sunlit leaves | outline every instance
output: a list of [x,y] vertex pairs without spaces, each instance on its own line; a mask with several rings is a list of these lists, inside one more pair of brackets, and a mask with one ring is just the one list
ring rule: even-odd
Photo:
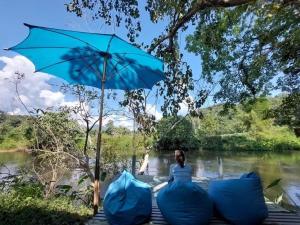
[[[202,65],[203,75],[208,82],[215,83],[219,85],[219,90],[214,97],[216,101],[222,101],[231,104],[268,94],[273,90],[280,89],[291,92],[299,91],[299,47],[300,43],[299,38],[299,6],[292,1],[287,2],[277,1],[256,1],[255,3],[231,8],[223,8],[215,10],[210,10],[205,13],[201,13],[201,20],[195,32],[187,38],[187,49],[192,52],[201,55],[203,61]],[[283,76],[281,72],[287,74]]]
[[136,38],[141,30],[140,22],[136,19],[140,17],[140,15],[138,8],[138,0],[116,0],[112,1],[100,0],[69,0],[68,5],[66,3],[67,11],[75,13],[76,15],[80,17],[87,11],[92,13],[92,18],[95,20],[99,19],[103,19],[107,25],[113,25],[119,27],[124,24],[124,25],[128,31],[127,35],[130,41],[134,42]]

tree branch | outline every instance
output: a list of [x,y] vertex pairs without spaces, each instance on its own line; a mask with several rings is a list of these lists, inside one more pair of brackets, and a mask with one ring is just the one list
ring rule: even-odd
[[163,42],[167,39],[169,39],[171,43],[178,30],[191,20],[192,17],[202,10],[207,8],[232,7],[237,6],[245,4],[256,1],[254,0],[214,0],[208,1],[202,0],[198,0],[195,4],[191,6],[191,7],[184,16],[183,16],[179,19],[177,21],[167,34],[165,35],[160,36],[156,42],[149,47],[148,52],[150,53],[155,49]]

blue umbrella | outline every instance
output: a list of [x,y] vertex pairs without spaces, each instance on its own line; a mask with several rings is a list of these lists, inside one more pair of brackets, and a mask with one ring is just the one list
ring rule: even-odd
[[101,99],[100,104],[99,127],[97,140],[96,157],[94,191],[94,213],[97,213],[99,204],[99,190],[100,160],[101,138],[103,109],[104,93],[104,89],[112,89],[129,90],[141,88],[151,89],[154,84],[165,78],[163,71],[163,62],[159,59],[130,44],[116,35],[80,32],[36,26],[25,24],[30,30],[29,34],[26,39],[17,45],[9,49],[25,56],[33,62],[36,68],[35,72],[43,72],[51,74],[61,78],[72,84],[78,84],[101,88]]

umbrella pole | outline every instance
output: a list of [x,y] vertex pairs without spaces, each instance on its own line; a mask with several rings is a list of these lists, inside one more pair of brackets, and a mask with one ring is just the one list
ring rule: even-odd
[[135,121],[135,117],[134,115],[133,127],[133,131],[132,146],[133,151],[132,160],[132,174],[135,178],[136,174],[135,173],[136,171],[135,172],[136,168],[136,155],[135,140],[135,127],[136,123]]
[[[106,75],[106,71],[107,57],[104,57],[103,70],[103,74],[101,82],[101,92],[100,105],[99,124],[97,139],[96,154],[95,174],[94,185],[94,197],[93,201],[94,209],[94,215],[98,213],[99,204],[100,196],[100,152],[101,148],[102,132],[102,122],[103,112],[104,94]],[[98,72],[100,78],[101,76],[101,75],[99,71]]]

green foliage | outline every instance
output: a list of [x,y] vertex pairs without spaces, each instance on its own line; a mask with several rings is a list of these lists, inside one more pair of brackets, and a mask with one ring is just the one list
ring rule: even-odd
[[138,2],[137,0],[125,1],[107,1],[101,0],[97,1],[83,0],[71,0],[67,5],[67,11],[75,13],[77,16],[81,17],[85,12],[86,9],[92,11],[92,18],[97,19],[102,18],[106,24],[110,25],[114,22],[116,26],[124,25],[129,31],[127,37],[132,41],[138,36],[138,33],[141,29],[140,22],[135,20],[135,19],[139,17]]
[[61,111],[57,112],[45,112],[37,117],[35,122],[36,136],[36,148],[41,149],[53,151],[59,151],[74,152],[78,151],[78,145],[76,145],[80,143],[80,136],[82,136],[79,126],[77,122],[70,119],[70,114],[66,111]]
[[206,150],[227,151],[285,151],[300,150],[300,142],[291,132],[287,132],[285,135],[281,132],[274,134],[260,132],[260,133],[254,135],[250,133],[236,134],[229,135],[225,135],[205,136],[199,137],[201,147]]
[[241,133],[246,131],[247,130],[247,126],[245,122],[243,120],[243,114],[242,110],[238,109],[228,111],[225,115],[222,111],[222,106],[215,106],[217,107],[212,107],[207,109],[203,111],[203,118],[200,120],[197,118],[192,119],[197,121],[198,126],[196,130],[196,134],[199,136],[230,134],[235,133]]
[[31,118],[27,116],[22,116],[8,115],[3,112],[0,112],[0,152],[2,148],[2,150],[19,149],[25,149],[29,147],[32,143],[33,139],[32,137],[31,124]]
[[[200,14],[200,21],[194,33],[187,38],[187,49],[192,52],[201,55],[203,76],[207,82],[217,84],[221,87],[214,96],[215,100],[220,100],[232,104],[241,102],[250,98],[254,98],[268,94],[271,90],[278,89],[292,93],[299,92],[300,88],[299,69],[300,29],[299,4],[294,1],[265,1],[259,0],[246,5],[238,6],[234,8],[222,8],[207,10]],[[276,81],[278,86],[273,86]]]
[[[190,0],[183,1],[179,0],[164,0],[166,1],[157,0],[139,1],[133,0],[129,1],[125,0],[110,0],[106,1],[102,0],[69,0],[67,4],[67,11],[71,12],[81,17],[84,14],[90,16],[91,14],[91,19],[103,21],[107,24],[125,28],[127,32],[127,36],[129,40],[138,46],[146,49],[150,52],[163,59],[165,63],[165,81],[158,85],[159,95],[163,96],[164,100],[162,108],[164,115],[176,115],[180,108],[180,103],[189,99],[189,110],[196,114],[196,109],[201,107],[208,94],[206,90],[198,87],[195,95],[193,99],[189,98],[189,91],[194,90],[195,84],[191,67],[188,61],[185,61],[180,47],[179,34],[187,30],[188,24],[195,23],[203,20],[198,15],[208,10],[215,8],[232,7],[236,5],[243,5],[249,1],[235,1],[229,0],[215,1],[211,2]],[[142,29],[141,24],[142,15],[149,15],[149,22],[153,24],[153,31],[157,23],[163,24],[163,31],[155,37],[148,43],[136,43],[138,37]],[[131,92],[135,95],[143,96],[141,92],[139,90]],[[162,30],[160,25],[159,30]],[[144,103],[147,103],[145,98]]]
[[29,195],[25,192],[12,191],[8,193],[0,193],[0,220],[2,224],[9,225],[45,225],[43,224],[52,225],[66,225],[83,224],[91,215],[91,210],[83,206],[76,206],[67,198],[62,197],[49,199],[43,199],[38,196]]
[[[230,0],[211,1],[179,0],[150,0],[146,1],[108,0],[69,0],[66,5],[68,11],[73,13],[80,17],[85,14],[95,20],[103,20],[106,24],[125,28],[130,41],[163,59],[165,63],[165,81],[158,84],[159,95],[163,97],[162,110],[165,116],[177,114],[183,101],[187,102],[189,111],[196,115],[211,91],[210,87],[218,87],[217,92],[213,94],[215,100],[225,102],[229,105],[241,102],[250,98],[255,98],[269,94],[273,90],[281,90],[293,93],[299,92],[300,77],[299,73],[300,63],[299,59],[300,33],[299,26],[300,22],[298,1],[294,0],[288,1],[275,0],[271,1],[257,0],[242,1]],[[202,68],[200,77],[193,73],[190,62],[185,60],[181,43],[181,34],[192,29],[194,33],[187,38],[187,50],[201,56]],[[149,15],[149,21],[155,30],[157,24],[163,24],[163,31],[147,43],[137,43],[137,38],[142,30],[141,23],[142,15]],[[134,96],[143,96],[142,90],[131,92],[126,98],[127,100]],[[188,97],[193,90],[193,98]],[[197,25],[195,31],[191,25]],[[124,101],[127,106],[130,101]],[[141,99],[145,103],[147,99]]]
[[115,127],[113,121],[111,120],[109,120],[105,127],[103,128],[105,129],[103,129],[106,134],[111,135],[127,135],[131,133],[129,129],[125,127]]
[[28,225],[45,225],[43,224],[51,225],[84,224],[84,221],[91,216],[92,211],[83,204],[76,204],[73,197],[69,195],[56,195],[50,198],[44,198],[45,187],[34,178],[29,171],[18,171],[17,174],[4,177],[0,180],[0,187],[5,187],[0,190],[0,223],[7,225],[17,225],[21,224]]
[[292,93],[283,99],[282,103],[280,106],[276,107],[272,110],[272,113],[275,118],[275,122],[280,125],[287,125],[293,128],[300,127],[300,93]]
[[275,151],[300,150],[300,139],[296,137],[288,127],[275,125],[273,120],[269,115],[270,110],[281,102],[277,98],[271,99],[261,98],[254,101],[243,102],[244,104],[235,106],[235,109],[229,109],[226,113],[222,112],[222,108],[218,106],[207,109],[203,112],[204,118],[197,122],[198,125],[196,129],[197,136],[200,141],[202,148],[210,150],[246,150],[263,151],[268,150]]
[[178,149],[187,150],[194,150],[198,148],[198,142],[194,135],[194,130],[191,121],[184,117],[179,116],[175,117],[165,117],[161,119],[157,125],[157,130],[155,140],[155,148],[159,150],[174,150]]
[[25,180],[21,180],[17,181],[14,181],[10,188],[11,188],[13,192],[23,196],[23,197],[36,198],[42,198],[43,196],[44,186],[39,183],[24,181]]

